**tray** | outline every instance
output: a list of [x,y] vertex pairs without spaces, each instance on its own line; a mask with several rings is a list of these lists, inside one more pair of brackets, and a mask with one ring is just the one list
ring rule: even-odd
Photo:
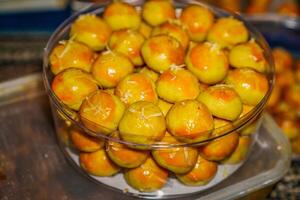
[[[1,200],[20,199],[91,199],[103,199],[107,200],[114,199],[136,199],[135,197],[125,196],[120,192],[116,192],[101,185],[95,183],[85,176],[81,175],[68,163],[60,149],[55,138],[54,128],[49,103],[42,84],[41,76],[39,73],[10,81],[0,84],[0,196]],[[198,194],[184,199],[198,199],[202,200],[211,199],[236,199],[247,195],[252,192],[273,184],[280,180],[287,171],[290,165],[290,147],[288,142],[269,115],[264,115],[263,124],[259,130],[258,139],[251,151],[248,159],[241,168],[226,180],[211,188]]]

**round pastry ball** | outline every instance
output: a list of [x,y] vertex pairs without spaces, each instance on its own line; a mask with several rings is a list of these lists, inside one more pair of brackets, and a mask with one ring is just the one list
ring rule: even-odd
[[156,82],[159,76],[160,75],[147,67],[144,67],[138,72],[141,73],[147,76],[154,82]]
[[228,72],[229,66],[229,62],[227,56],[224,51],[215,44],[210,43],[206,42],[207,43],[200,43],[196,45],[189,50],[185,59],[185,64],[186,62],[187,67],[192,73],[196,75],[199,80],[203,83],[208,84],[214,84],[219,82],[223,80]]
[[228,164],[237,164],[245,160],[246,157],[250,149],[251,143],[251,137],[247,136],[240,136],[239,139],[238,145],[234,152],[228,158],[223,161],[223,163]]
[[205,104],[211,112],[213,116],[227,120],[233,121],[237,119],[240,115],[242,111],[242,103],[241,99],[235,90],[228,86],[223,84],[220,84],[208,87],[205,91],[201,92],[197,98],[197,100],[198,100]]
[[175,10],[172,4],[169,0],[149,0],[144,3],[142,10],[142,16],[145,21],[152,26],[157,26],[169,20],[169,19],[173,19],[176,18],[175,11]]
[[206,106],[202,103],[196,100],[184,100],[186,101],[177,102],[169,111],[166,117],[167,127],[169,131],[174,137],[180,141],[185,142],[198,142],[203,141],[209,138],[211,133],[213,130],[214,126],[213,122],[213,118],[210,112]]
[[140,66],[144,64],[140,51],[145,39],[142,34],[141,35],[138,31],[134,30],[127,29],[127,30],[123,29],[123,30],[114,31],[110,38],[109,43],[109,47],[113,50],[117,52],[121,53],[128,57],[132,63],[136,66]]
[[87,97],[81,106],[79,112],[80,118],[84,126],[98,134],[102,134],[107,135],[116,130],[118,126],[120,120],[125,110],[125,106],[120,100],[117,96],[108,93],[100,90]]
[[229,59],[230,65],[236,68],[247,68],[245,67],[251,68],[259,72],[265,72],[267,66],[267,62],[264,56],[264,53],[262,48],[253,40],[250,41],[246,43],[240,44],[236,46],[231,49],[229,55]]
[[136,30],[139,28],[141,21],[141,17],[133,6],[127,3],[119,1],[115,1],[108,5],[105,9],[103,15],[104,20],[106,21],[113,31],[119,30],[122,29],[132,29]]
[[85,44],[94,50],[97,51],[103,50],[106,46],[108,42],[109,38],[111,34],[111,29],[107,23],[100,17],[99,17],[94,14],[83,14],[85,15],[80,15],[71,26],[70,37],[76,40]]
[[[152,150],[152,154],[154,159],[158,165],[175,173],[181,174],[186,173],[193,169],[196,163],[198,156],[198,151],[196,148],[190,147],[174,147],[172,148],[163,148]],[[161,143],[166,145],[171,144],[180,144],[173,136],[168,133],[166,133],[164,138],[162,139]]]
[[185,174],[176,174],[177,179],[182,183],[185,185],[192,186],[200,186],[208,184],[215,176],[217,172],[218,168],[218,167],[217,163],[210,161],[209,161],[205,159],[199,155],[197,159],[197,161],[193,169],[189,172]]
[[156,103],[158,98],[156,93],[155,86],[154,82],[147,76],[145,74],[139,73],[135,73],[127,76],[118,84],[115,90],[116,95],[127,105],[130,105],[135,102],[140,101],[147,101],[151,102]]
[[241,98],[242,102],[245,104],[254,106],[256,105],[263,99],[267,92],[269,88],[268,83],[268,81],[265,75],[248,68],[239,68],[241,69],[230,70],[225,80],[225,83],[234,88]]
[[273,49],[272,52],[274,60],[275,68],[276,73],[281,73],[291,68],[293,63],[293,58],[291,54],[285,49],[280,47],[277,47]]
[[199,147],[199,151],[201,156],[208,160],[213,161],[219,161],[223,160],[228,157],[234,152],[238,145],[239,139],[239,134],[236,132],[232,132],[228,134],[213,140],[207,144]]
[[149,38],[151,36],[152,28],[152,27],[143,21],[142,21],[139,27],[138,32],[144,36],[144,38]]
[[142,55],[147,66],[157,72],[161,73],[166,70],[173,66],[178,66],[183,64],[184,62],[184,50],[180,43],[174,38],[166,35],[159,35],[150,38],[146,40],[141,49]]
[[157,104],[160,109],[164,115],[165,116],[166,116],[168,112],[171,108],[171,107],[174,105],[161,99],[158,99],[158,100]]
[[51,70],[53,74],[57,74],[62,71],[68,68],[78,68],[87,72],[90,72],[93,63],[95,58],[95,54],[92,49],[91,49],[87,46],[81,43],[70,40],[71,41],[60,41],[54,48],[51,53],[49,58]]
[[[144,101],[139,101],[130,105],[125,112],[119,124],[120,137],[125,141],[130,142],[147,145],[150,145],[162,139],[165,133],[166,127],[165,119],[159,107],[154,104],[150,102]],[[142,146],[138,146],[135,148],[143,148]]]
[[78,110],[82,103],[85,98],[90,94],[99,89],[96,83],[96,82],[91,75],[79,69],[72,68],[68,68],[55,76],[52,82],[51,87],[54,93],[58,98],[60,100],[71,109]]
[[[110,159],[116,164],[121,167],[128,168],[134,168],[139,166],[143,163],[144,163],[147,158],[149,155],[149,151],[136,150],[118,142],[115,142],[111,140],[108,140],[106,144],[106,151]],[[111,137],[119,139],[119,133],[117,132],[113,132],[115,133],[112,133]]]
[[227,47],[231,48],[231,47],[240,43],[246,42],[248,40],[249,34],[247,29],[243,22],[236,19],[232,17],[222,17],[224,18],[219,18],[213,25],[209,31],[208,34],[207,39],[208,41],[216,43],[222,47]]
[[80,151],[87,152],[92,152],[96,151],[100,149],[104,146],[104,141],[98,138],[93,137],[88,135],[82,131],[74,128],[70,130],[70,139],[74,148]]
[[80,166],[88,173],[92,175],[105,177],[107,176],[111,176],[119,172],[120,168],[111,161],[106,154],[104,149],[100,149],[100,150],[90,153],[80,153],[79,158]]
[[109,88],[116,87],[118,84],[124,77],[133,72],[134,67],[133,65],[127,57],[119,53],[110,51],[106,51],[102,53],[101,53],[94,63],[92,69],[92,74],[95,79],[103,88]]
[[178,40],[184,49],[185,49],[188,47],[189,41],[190,40],[188,35],[183,26],[176,21],[172,22],[166,22],[154,28],[152,32],[152,36],[162,35],[163,34],[168,35]]
[[144,192],[151,192],[156,191],[160,189],[166,184],[168,177],[168,171],[158,166],[155,162],[151,157],[148,157],[148,158],[142,165],[138,167],[133,169],[129,169],[124,172],[124,177],[127,183],[133,188],[139,191]]
[[182,68],[177,68],[175,69],[170,69],[163,72],[160,76],[156,83],[156,89],[159,97],[167,101],[172,103],[184,100],[193,99],[195,99],[198,95],[200,91],[197,78],[189,71]]
[[181,22],[184,24],[187,29],[189,35],[192,41],[199,42],[204,41],[206,37],[209,30],[213,24],[214,22],[214,14],[208,9],[198,5],[194,5],[192,4],[183,9],[183,10],[180,17]]

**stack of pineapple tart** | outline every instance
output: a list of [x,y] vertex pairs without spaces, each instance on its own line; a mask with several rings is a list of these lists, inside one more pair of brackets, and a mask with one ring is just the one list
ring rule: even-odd
[[[183,9],[177,18],[173,4],[167,0],[151,0],[145,2],[140,11],[127,3],[115,2],[108,5],[101,16],[90,14],[81,15],[75,20],[71,27],[69,40],[60,41],[51,52],[50,58],[51,70],[55,76],[52,82],[52,90],[61,102],[78,113],[79,119],[86,128],[99,134],[122,140],[130,145],[118,143],[114,140],[104,140],[89,136],[79,129],[71,128],[69,133],[72,146],[80,151],[80,165],[88,173],[97,176],[111,176],[123,170],[125,180],[131,187],[142,192],[152,192],[162,188],[166,183],[169,175],[173,172],[180,182],[189,186],[199,186],[207,184],[216,175],[219,163],[234,164],[239,163],[245,158],[251,141],[248,130],[244,133],[233,132],[200,146],[179,146],[184,143],[195,143],[222,135],[226,127],[232,127],[232,122],[242,117],[261,101],[268,90],[268,81],[265,74],[267,64],[263,50],[250,35],[243,22],[231,17],[218,18],[207,8],[197,5],[189,5]],[[152,149],[148,147],[154,144],[179,145],[175,147]]]
[[276,75],[276,83],[269,101],[267,105],[268,110],[273,116],[275,120],[279,126],[290,140],[293,152],[300,155],[300,59],[294,59],[291,53],[285,49],[281,47],[277,47],[272,50],[274,60]]

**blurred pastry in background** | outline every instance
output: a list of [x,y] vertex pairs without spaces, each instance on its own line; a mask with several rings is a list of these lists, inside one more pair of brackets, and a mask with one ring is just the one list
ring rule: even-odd
[[298,6],[296,2],[285,2],[281,4],[277,10],[277,13],[281,15],[297,17],[299,17],[300,13],[299,4]]

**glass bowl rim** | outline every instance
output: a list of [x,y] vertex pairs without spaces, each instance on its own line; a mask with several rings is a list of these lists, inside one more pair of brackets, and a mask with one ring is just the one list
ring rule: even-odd
[[[245,126],[259,115],[264,109],[273,89],[275,80],[274,63],[270,48],[268,44],[260,32],[255,28],[239,14],[224,10],[200,1],[190,0],[173,0],[174,6],[181,9],[191,4],[199,5],[207,8],[216,16],[226,17],[231,16],[243,22],[247,28],[250,35],[254,35],[255,41],[264,49],[265,58],[267,61],[269,70],[266,75],[268,82],[268,90],[262,100],[248,112],[243,116],[232,122],[231,124],[212,129],[215,130],[221,130],[225,129],[226,131],[202,141],[194,142],[182,142],[174,144],[166,143],[141,144],[122,140],[122,139],[111,137],[108,135],[100,134],[85,127],[80,120],[73,118],[70,114],[76,112],[69,108],[61,102],[52,90],[50,81],[47,76],[47,71],[49,68],[49,56],[53,48],[54,42],[57,37],[59,41],[67,31],[72,22],[77,19],[77,17],[83,14],[92,13],[101,14],[104,8],[110,1],[106,1],[101,3],[95,4],[83,10],[76,12],[64,21],[53,33],[49,39],[44,49],[43,64],[43,81],[48,95],[58,111],[68,120],[77,127],[78,127],[90,136],[96,137],[102,139],[109,140],[130,146],[135,146],[147,149],[168,148],[194,146],[199,146],[238,130]],[[133,1],[124,1],[134,6],[141,6],[145,2],[142,0],[137,0]]]

